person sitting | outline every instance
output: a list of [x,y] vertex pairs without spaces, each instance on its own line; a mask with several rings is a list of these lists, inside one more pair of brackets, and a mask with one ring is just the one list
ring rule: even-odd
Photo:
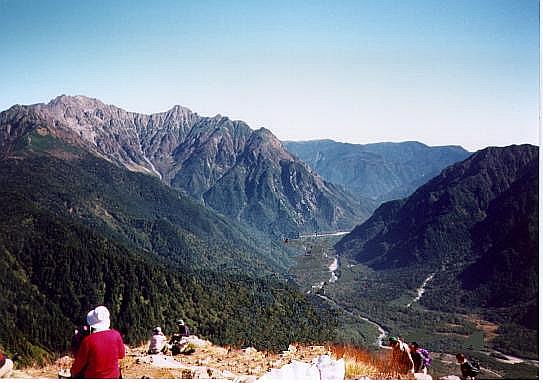
[[172,355],[176,355],[180,353],[184,347],[186,342],[182,339],[190,336],[189,328],[182,319],[177,320],[178,331],[171,335],[171,341],[170,339],[171,345]]
[[0,378],[10,378],[12,374],[13,370],[13,362],[11,359],[7,358],[7,356],[1,352],[0,353]]
[[150,341],[150,345],[148,350],[148,354],[159,354],[163,353],[169,349],[166,342],[166,338],[162,331],[160,327],[153,328],[153,333]]
[[392,353],[390,363],[390,367],[392,371],[402,374],[414,373],[414,363],[410,353],[409,345],[400,338],[393,336],[389,338],[389,343],[392,348]]
[[119,360],[125,357],[125,347],[121,336],[119,332],[110,328],[110,314],[107,308],[103,306],[98,306],[87,314],[87,323],[90,328],[90,335],[84,337],[76,353],[75,359],[70,370],[71,377],[75,378],[79,377],[95,379],[102,378],[116,379],[121,377],[121,372],[119,366]]

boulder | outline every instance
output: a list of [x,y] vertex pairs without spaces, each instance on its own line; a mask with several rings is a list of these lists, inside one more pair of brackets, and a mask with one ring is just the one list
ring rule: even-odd
[[274,381],[279,380],[284,381],[307,380],[320,380],[320,373],[317,367],[307,363],[297,361],[293,361],[279,369],[273,369],[258,379],[258,381]]
[[255,383],[257,380],[258,379],[254,376],[248,375],[238,376],[234,381],[234,383]]
[[273,369],[260,378],[259,381],[263,381],[280,380],[284,381],[305,380],[344,380],[345,376],[345,361],[342,359],[336,361],[329,356],[331,355],[322,355],[312,360],[312,363],[306,363],[295,360],[279,369]]
[[312,363],[318,368],[321,380],[344,380],[345,376],[345,363],[344,359],[337,360],[333,360],[329,355],[322,355],[312,360]]

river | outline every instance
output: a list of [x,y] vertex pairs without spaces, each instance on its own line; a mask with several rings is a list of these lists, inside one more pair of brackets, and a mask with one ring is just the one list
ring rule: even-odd
[[410,307],[413,303],[417,302],[423,295],[424,294],[426,285],[434,278],[435,274],[436,273],[432,273],[425,279],[419,288],[417,288],[417,296],[405,307]]
[[310,234],[304,234],[300,235],[300,238],[307,238],[316,237],[318,238],[323,237],[336,236],[340,236],[345,235],[349,233],[348,231],[341,231],[339,232],[330,233]]
[[382,348],[388,349],[389,347],[382,345],[382,342],[386,336],[386,331],[377,323],[368,318],[352,312],[339,305],[339,304],[329,297],[321,294],[315,294],[319,297],[329,303],[333,306],[337,308],[354,317],[364,321],[376,327],[379,332],[379,335],[374,343],[377,347]]
[[[377,338],[374,343],[378,347],[388,349],[389,347],[381,345],[387,334],[382,326],[368,318],[348,310],[341,306],[328,296],[321,294],[314,294],[329,303],[333,306],[343,311],[349,315],[366,322],[376,327],[379,333]],[[331,275],[328,283],[335,283],[338,279],[336,272],[339,267],[339,256],[335,255],[332,263],[327,267]],[[299,236],[302,238],[335,236],[340,236],[350,233],[348,232],[336,232],[334,233],[328,233],[305,235]],[[314,289],[320,289],[324,286],[325,282],[321,282],[318,284],[311,287]],[[328,258],[328,254],[324,252],[325,258]]]

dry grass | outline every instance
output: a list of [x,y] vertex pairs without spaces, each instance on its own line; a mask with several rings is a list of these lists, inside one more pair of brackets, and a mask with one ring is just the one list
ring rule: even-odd
[[484,320],[476,314],[471,314],[469,315],[464,315],[463,317],[474,324],[480,330],[484,331],[484,335],[486,342],[491,341],[498,336],[497,330],[499,326],[498,324]]
[[413,379],[413,376],[394,372],[390,365],[389,360],[390,351],[385,351],[381,350],[375,353],[360,349],[353,346],[343,345],[334,345],[329,347],[332,355],[337,358],[344,358],[345,362],[345,379],[358,379],[366,377],[371,379],[386,380],[392,379],[399,380]]

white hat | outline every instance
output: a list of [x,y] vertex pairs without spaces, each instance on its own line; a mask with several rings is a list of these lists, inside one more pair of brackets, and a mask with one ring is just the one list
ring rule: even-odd
[[97,331],[101,331],[109,329],[110,325],[110,314],[108,310],[105,306],[99,306],[92,310],[87,314],[87,322],[91,328]]
[[161,333],[162,332],[161,327],[155,327],[153,331],[157,333]]

